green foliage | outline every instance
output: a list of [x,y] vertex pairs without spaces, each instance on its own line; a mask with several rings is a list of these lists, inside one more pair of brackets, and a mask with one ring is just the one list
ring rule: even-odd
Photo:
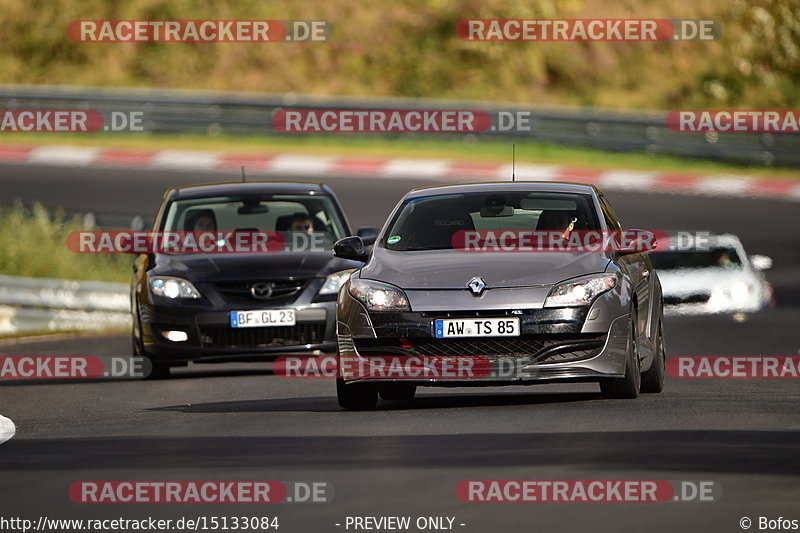
[[[717,2],[670,0],[640,4],[626,0],[576,0],[531,2],[496,0],[409,0],[401,3],[378,0],[307,2],[284,0],[137,0],[129,3],[104,0],[0,0],[0,81],[7,83],[162,87],[369,96],[400,96],[500,100],[542,104],[561,104],[664,109],[691,107],[797,108],[800,103],[800,13],[799,0],[736,0]],[[455,35],[455,25],[464,18],[709,18],[719,20],[723,32],[715,42],[522,42],[518,43],[464,42]],[[325,43],[75,43],[66,36],[69,22],[80,19],[325,19],[333,25],[333,39]]]
[[85,229],[79,217],[67,219],[61,211],[50,212],[40,204],[34,204],[29,210],[17,201],[13,206],[0,211],[0,274],[18,276],[125,282],[129,281],[132,261],[132,256],[117,254],[81,254],[70,251],[67,247],[67,237],[70,232]]

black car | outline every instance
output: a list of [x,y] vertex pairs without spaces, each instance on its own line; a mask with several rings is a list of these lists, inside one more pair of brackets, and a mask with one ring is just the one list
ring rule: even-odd
[[[332,190],[327,185],[310,183],[244,182],[176,187],[166,192],[155,221],[153,236],[163,238],[162,244],[136,257],[131,285],[133,353],[148,357],[152,365],[151,377],[166,377],[171,366],[184,365],[191,360],[208,362],[273,358],[284,353],[332,351],[336,346],[335,323],[335,302],[339,287],[361,263],[333,257],[331,248],[333,241],[352,234],[347,220]],[[203,231],[215,236],[268,235],[283,237],[284,246],[266,253],[241,253],[242,249],[220,241],[214,250],[165,247],[169,236],[203,235]],[[357,233],[367,242],[375,241],[376,229],[364,228]]]

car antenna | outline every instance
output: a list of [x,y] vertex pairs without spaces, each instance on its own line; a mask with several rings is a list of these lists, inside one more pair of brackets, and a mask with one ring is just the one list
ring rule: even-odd
[[512,144],[512,182],[515,182],[515,144]]
[[246,182],[245,170],[243,165],[242,164],[241,169],[242,182]]

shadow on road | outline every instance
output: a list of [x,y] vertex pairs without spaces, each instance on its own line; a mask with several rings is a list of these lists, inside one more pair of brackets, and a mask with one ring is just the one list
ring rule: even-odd
[[[173,369],[170,378],[154,380],[160,382],[167,382],[174,380],[196,379],[217,377],[221,378],[228,377],[253,376],[275,376],[271,367],[257,368],[225,368],[202,366],[204,367],[193,366],[186,369]],[[64,378],[28,379],[6,379],[0,380],[0,387],[8,386],[65,385],[108,383],[109,381],[118,382],[144,381],[142,377],[116,377],[110,378],[75,379]]]
[[[378,409],[371,413],[379,413],[383,411],[410,410],[441,409],[469,407],[490,407],[514,405],[529,405],[592,401],[600,399],[600,393],[566,393],[494,394],[477,391],[474,395],[461,394],[441,395],[422,395],[411,401],[379,401]],[[291,398],[280,398],[244,401],[232,401],[170,406],[150,409],[152,411],[170,411],[188,413],[223,413],[284,412],[341,412],[343,415],[349,413],[339,408],[333,395],[333,386],[331,383],[331,396]]]
[[800,475],[800,462],[796,453],[800,445],[800,431],[644,431],[550,433],[478,433],[447,435],[246,437],[195,436],[158,438],[139,437],[55,439],[15,439],[3,445],[0,457],[0,471],[40,471],[90,469],[98,475],[100,470],[172,470],[178,468],[324,468],[328,470],[343,470],[381,468],[442,468],[563,466],[627,470],[738,473],[769,475]]

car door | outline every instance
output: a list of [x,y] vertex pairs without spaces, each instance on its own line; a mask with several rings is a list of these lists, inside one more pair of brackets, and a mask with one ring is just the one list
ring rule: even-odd
[[[640,346],[640,356],[649,359],[652,352],[652,341],[655,336],[656,325],[653,296],[656,279],[652,265],[647,253],[641,252],[621,255],[617,255],[615,262],[628,274],[637,299],[637,336]],[[600,205],[609,230],[623,232],[623,228],[608,200],[602,193],[599,197]]]

